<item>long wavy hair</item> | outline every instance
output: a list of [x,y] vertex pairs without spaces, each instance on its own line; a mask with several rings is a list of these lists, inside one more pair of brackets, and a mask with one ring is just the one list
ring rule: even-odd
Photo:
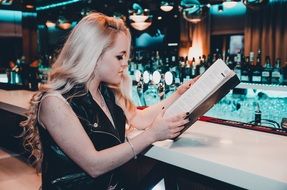
[[[131,42],[131,35],[123,20],[117,18],[109,17],[100,13],[91,13],[80,21],[71,32],[68,38],[53,65],[49,76],[47,84],[42,85],[37,93],[35,93],[30,102],[30,107],[27,113],[26,112],[27,119],[19,124],[23,127],[23,131],[22,135],[24,138],[23,144],[25,149],[31,152],[30,157],[32,160],[32,164],[39,172],[43,154],[37,125],[39,104],[44,93],[50,91],[58,91],[62,94],[69,92],[74,86],[79,84],[84,85],[85,91],[82,95],[88,92],[88,86],[95,77],[95,69],[98,61],[108,48],[113,47],[116,36],[119,32],[124,32],[128,37]],[[115,95],[117,104],[124,106],[131,111],[135,111],[135,107],[130,98],[131,86],[131,80],[126,71],[125,70],[122,82],[118,85],[109,85]],[[66,98],[68,99],[82,94],[73,94]]]

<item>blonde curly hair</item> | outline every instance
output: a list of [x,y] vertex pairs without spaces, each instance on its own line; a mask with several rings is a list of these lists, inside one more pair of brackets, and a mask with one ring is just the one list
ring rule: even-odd
[[[117,18],[109,17],[100,13],[91,13],[80,21],[71,32],[69,36],[52,67],[47,84],[42,85],[37,93],[35,93],[30,102],[30,107],[27,113],[26,112],[27,119],[19,124],[23,127],[23,134],[24,140],[23,144],[26,150],[31,151],[30,158],[33,160],[32,164],[39,172],[43,155],[39,133],[37,126],[38,119],[38,111],[41,99],[41,98],[45,92],[56,90],[62,94],[69,92],[76,84],[84,84],[86,92],[90,83],[94,78],[94,70],[99,59],[107,49],[113,46],[116,36],[119,32],[123,32],[131,39],[130,33],[123,20]],[[126,71],[121,84],[108,86],[114,91],[117,104],[124,106],[131,111],[135,111],[135,107],[130,98],[130,91],[131,81]],[[72,94],[68,99],[82,94]]]

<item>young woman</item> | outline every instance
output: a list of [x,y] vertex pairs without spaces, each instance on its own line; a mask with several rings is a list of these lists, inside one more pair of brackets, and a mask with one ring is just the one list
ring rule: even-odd
[[[42,86],[32,99],[27,121],[21,123],[24,129],[25,137],[24,146],[32,151],[31,155],[35,160],[36,166],[41,166],[42,178],[42,189],[82,189],[86,190],[93,189],[127,189],[128,183],[122,174],[125,169],[125,163],[134,158],[142,151],[156,141],[163,140],[176,137],[187,122],[185,113],[169,118],[164,119],[163,114],[166,108],[184,92],[189,88],[194,81],[189,82],[179,87],[177,91],[169,98],[144,110],[137,110],[129,97],[129,87],[131,83],[127,74],[127,66],[130,49],[131,37],[129,31],[122,20],[96,13],[91,13],[80,21],[70,34],[51,70],[48,83]],[[125,139],[125,126],[126,122],[131,127],[135,127],[139,129],[145,129],[141,134],[131,139]]]

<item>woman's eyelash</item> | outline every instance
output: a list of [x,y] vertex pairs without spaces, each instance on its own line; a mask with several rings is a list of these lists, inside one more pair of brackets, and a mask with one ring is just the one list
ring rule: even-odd
[[119,60],[122,60],[123,59],[123,55],[119,55],[115,57]]

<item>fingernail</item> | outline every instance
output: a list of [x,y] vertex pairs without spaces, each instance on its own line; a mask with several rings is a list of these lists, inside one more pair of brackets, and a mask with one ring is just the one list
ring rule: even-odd
[[186,115],[189,115],[189,112],[186,112]]
[[162,111],[164,108],[166,107],[162,107]]

